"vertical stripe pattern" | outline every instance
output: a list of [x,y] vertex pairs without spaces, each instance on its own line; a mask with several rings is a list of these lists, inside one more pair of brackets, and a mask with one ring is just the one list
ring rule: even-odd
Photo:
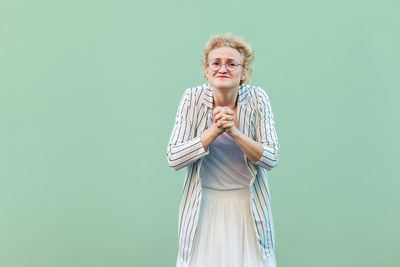
[[[175,119],[175,123],[170,136],[166,155],[169,166],[176,171],[187,166],[179,210],[178,227],[179,257],[184,264],[189,262],[193,249],[194,240],[197,230],[202,193],[199,175],[203,157],[210,152],[204,148],[199,135],[212,125],[213,92],[209,82],[195,87],[187,88],[180,100]],[[275,129],[274,119],[268,96],[262,88],[246,84],[242,84],[239,88],[238,97],[238,114],[239,130],[246,135],[258,142],[262,143],[264,150],[260,159],[254,163],[244,157],[254,177],[251,183],[250,208],[260,251],[265,259],[273,255],[275,246],[274,233],[267,172],[277,165],[280,147]]]

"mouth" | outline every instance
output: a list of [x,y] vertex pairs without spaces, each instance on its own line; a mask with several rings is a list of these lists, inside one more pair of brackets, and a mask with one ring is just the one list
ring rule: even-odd
[[224,76],[217,76],[217,78],[228,78],[230,77]]

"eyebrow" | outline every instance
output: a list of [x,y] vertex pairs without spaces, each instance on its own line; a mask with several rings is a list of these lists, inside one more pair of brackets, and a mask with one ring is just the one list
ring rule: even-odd
[[[228,60],[230,59],[237,60],[235,58],[231,57],[229,57]],[[214,57],[216,58],[211,58],[214,59],[222,59],[219,57]]]
[[[235,60],[236,62],[236,59],[234,58],[229,58],[226,60]],[[218,57],[216,58],[209,59],[211,60],[218,59],[222,59]]]

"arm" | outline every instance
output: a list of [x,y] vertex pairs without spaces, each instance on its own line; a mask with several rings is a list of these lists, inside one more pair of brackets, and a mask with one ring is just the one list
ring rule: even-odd
[[257,88],[258,100],[258,119],[256,131],[256,136],[258,137],[258,141],[263,145],[263,152],[261,156],[258,161],[254,162],[254,164],[258,165],[268,170],[270,170],[277,165],[279,154],[280,149],[280,145],[278,139],[275,128],[274,117],[272,112],[270,103],[269,98],[265,91],[259,87]]
[[169,166],[175,170],[178,170],[186,166],[209,153],[208,149],[206,150],[202,142],[200,135],[189,140],[191,129],[194,125],[192,123],[192,114],[189,112],[194,109],[190,106],[195,104],[191,101],[192,95],[192,91],[189,87],[182,96],[176,115],[175,123],[168,144],[166,156],[168,161]]
[[249,160],[254,163],[255,162],[260,158],[263,153],[264,149],[262,144],[255,141],[238,130],[235,130],[233,134],[231,134],[231,136],[234,140],[235,142]]

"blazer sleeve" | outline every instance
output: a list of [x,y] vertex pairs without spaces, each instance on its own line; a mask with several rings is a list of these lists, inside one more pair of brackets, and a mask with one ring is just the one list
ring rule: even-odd
[[175,123],[168,143],[166,156],[169,166],[175,170],[178,170],[190,164],[203,156],[209,154],[209,150],[204,148],[204,147],[199,134],[197,137],[191,138],[190,137],[193,125],[192,121],[194,109],[193,105],[195,104],[192,97],[192,88],[187,88],[180,101],[175,119]]
[[280,145],[278,139],[275,128],[274,117],[272,111],[270,102],[267,93],[261,88],[257,86],[258,102],[258,119],[256,131],[258,137],[258,141],[262,143],[263,147],[263,153],[260,159],[253,164],[259,165],[267,170],[270,170],[276,166],[278,162],[279,153],[280,149]]

